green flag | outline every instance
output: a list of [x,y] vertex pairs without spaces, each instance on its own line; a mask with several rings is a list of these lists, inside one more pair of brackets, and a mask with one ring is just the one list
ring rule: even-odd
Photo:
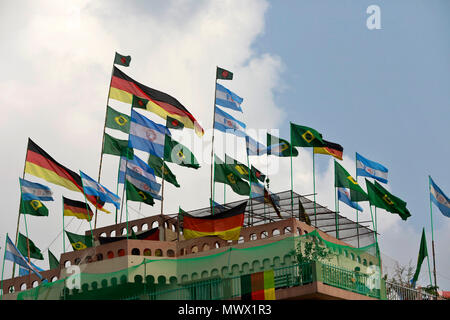
[[167,128],[176,129],[182,129],[184,128],[184,124],[180,121],[176,119],[169,116],[167,116],[166,119],[166,126]]
[[350,189],[350,196],[351,200],[356,202],[361,201],[368,201],[368,196],[366,193],[353,177],[347,172],[343,166],[341,166],[336,160],[334,161],[335,167],[335,182],[334,187],[341,187]]
[[135,108],[139,108],[146,109],[147,103],[150,101],[147,99],[141,98],[134,95],[133,94],[132,101],[132,107]]
[[21,198],[22,205],[21,203],[20,213],[25,214],[33,215],[34,216],[48,216],[48,209],[41,201],[37,200],[22,200]]
[[291,138],[291,142],[293,146],[306,147],[324,147],[326,146],[322,139],[322,135],[314,129],[304,126],[297,125],[291,122],[290,126]]
[[188,213],[186,212],[180,207],[179,206],[178,221],[180,228],[180,230],[184,230],[183,229],[181,226],[181,223],[182,225],[184,215],[185,215]]
[[200,167],[197,160],[192,152],[188,148],[174,140],[170,136],[166,135],[165,137],[164,152],[164,160],[170,162],[175,163],[181,166],[197,169]]
[[108,128],[119,130],[125,133],[129,133],[130,127],[130,117],[127,115],[119,112],[112,108],[108,106],[107,105],[106,126]]
[[[17,247],[22,255],[25,257],[28,257],[27,237],[26,237],[20,233],[19,232],[19,237],[17,245]],[[45,260],[39,248],[29,239],[30,258],[41,260]]]
[[141,202],[143,202],[149,205],[153,206],[155,202],[153,196],[149,193],[138,188],[126,179],[126,184],[127,200]]
[[250,195],[250,188],[247,182],[240,178],[240,175],[237,175],[234,170],[233,170],[226,164],[216,157],[216,161],[214,167],[215,172],[214,173],[214,181],[230,185],[234,192],[241,195]]
[[120,140],[113,137],[106,133],[105,134],[104,139],[103,152],[104,154],[108,154],[120,156],[127,156],[129,160],[134,158],[134,153],[133,149],[128,147],[128,141],[126,140]]
[[232,80],[233,78],[233,73],[229,71],[219,67],[217,67],[216,72],[216,79],[228,80]]
[[68,238],[72,246],[75,251],[82,250],[93,246],[93,240],[91,235],[86,236],[84,235],[79,235],[66,231],[65,231]]
[[416,270],[412,280],[410,281],[412,282],[414,287],[420,273],[421,266],[423,262],[424,258],[428,256],[426,239],[425,234],[425,229],[423,228],[422,236],[421,239],[419,252]]
[[[180,186],[177,181],[176,177],[170,170],[164,161],[160,158],[149,153],[148,164],[153,170],[154,168],[155,175],[174,185],[176,187],[180,187]],[[163,170],[164,172],[164,178],[163,175]]]
[[[290,143],[286,140],[267,133],[267,152],[268,156],[269,154],[281,157],[290,157],[291,155],[291,147]],[[292,156],[295,157],[299,154],[297,149],[293,147],[292,148]]]
[[263,183],[264,183],[266,176],[259,170],[252,165],[251,168],[251,175],[252,181],[254,181],[258,180]]
[[116,52],[115,55],[114,64],[122,65],[123,66],[128,67],[130,64],[131,60],[131,56],[124,56]]
[[49,265],[50,270],[56,269],[59,268],[59,263],[58,259],[54,256],[52,252],[48,249],[48,253]]
[[[225,155],[225,163],[224,163],[228,168],[230,170],[237,176],[240,178],[248,181],[249,179],[249,170],[247,166],[234,159],[226,154]],[[223,161],[217,157],[215,158],[217,163],[221,163]]]
[[399,214],[403,221],[408,219],[411,215],[406,206],[407,203],[399,198],[393,195],[385,189],[375,180],[375,185],[366,179],[366,184],[368,192],[368,196],[370,204],[380,208],[384,209],[389,212]]

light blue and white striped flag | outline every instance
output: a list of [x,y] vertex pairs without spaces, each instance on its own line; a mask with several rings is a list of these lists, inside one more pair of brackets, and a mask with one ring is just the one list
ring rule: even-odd
[[38,183],[31,182],[27,180],[20,178],[19,177],[21,187],[22,197],[23,200],[31,200],[50,201],[54,201],[54,200],[52,196],[52,192],[49,187],[46,186]]
[[118,209],[120,209],[120,197],[110,191],[105,187],[100,184],[86,174],[81,171],[80,170],[80,174],[82,181],[83,188],[86,195],[92,195],[98,197],[102,201],[106,202],[111,203]]
[[214,128],[222,132],[234,134],[238,136],[245,137],[246,135],[245,131],[246,125],[242,122],[234,118],[234,117],[215,106],[215,117]]
[[373,178],[383,183],[388,183],[388,169],[382,165],[376,162],[367,159],[360,155],[361,154],[356,153],[356,176],[365,176]]
[[430,188],[430,197],[431,201],[435,204],[446,217],[450,217],[450,203],[449,199],[444,193],[434,182],[431,177],[432,176],[429,176]]
[[342,201],[343,202],[349,206],[362,212],[363,210],[363,209],[358,203],[354,202],[351,201],[350,196],[350,190],[346,188],[339,187],[338,190],[338,200]]
[[224,107],[232,109],[238,111],[243,112],[240,106],[244,99],[240,97],[222,85],[218,83],[216,85],[216,104]]
[[134,156],[133,160],[128,159],[124,157],[121,157],[119,178],[118,182],[123,184],[125,181],[125,177],[126,173],[133,178],[139,180],[144,183],[149,187],[141,190],[148,190],[153,196],[153,194],[157,195],[159,193],[161,186],[156,180],[155,174],[153,169],[146,163],[135,155]]
[[246,142],[247,154],[250,156],[257,156],[262,155],[267,153],[267,148],[266,146],[247,135],[246,136]]
[[172,136],[169,130],[165,125],[158,124],[140,114],[133,109],[131,112],[131,117],[129,139],[129,147],[144,151],[161,158],[164,158],[164,150],[165,136],[167,135]]
[[32,271],[35,274],[41,279],[43,278],[41,274],[40,276],[39,270],[34,267],[19,251],[16,246],[15,246],[7,234],[6,244],[5,255],[5,260],[8,260],[13,262],[19,265],[20,266]]

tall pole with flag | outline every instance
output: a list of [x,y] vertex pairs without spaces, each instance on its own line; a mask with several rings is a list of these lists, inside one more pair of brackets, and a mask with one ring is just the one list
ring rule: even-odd
[[[128,67],[131,61],[131,56],[123,56],[115,52],[115,55],[113,63],[112,68],[110,79],[110,81],[106,103],[106,107],[108,106],[110,96],[112,79],[114,71],[114,64],[117,64],[123,66]],[[103,132],[101,148],[101,153],[99,167],[98,178],[97,180],[100,184],[103,155],[104,140],[106,128],[107,113],[107,109],[106,109],[105,116]],[[97,207],[96,205],[95,215],[94,228],[96,228],[97,218]],[[116,212],[116,217],[117,215],[117,210]],[[119,160],[119,164],[120,166],[120,162]]]
[[434,285],[437,289],[436,267],[435,256],[434,236],[433,218],[432,209],[432,193],[431,176],[429,176],[429,180],[430,200],[430,217],[431,227],[432,241],[432,245],[433,265],[433,269],[434,281]]
[[[359,216],[358,209],[356,209],[356,214],[357,232],[357,242],[358,248],[360,247],[359,230]],[[358,182],[358,175],[357,164],[356,151],[355,153],[355,181]]]

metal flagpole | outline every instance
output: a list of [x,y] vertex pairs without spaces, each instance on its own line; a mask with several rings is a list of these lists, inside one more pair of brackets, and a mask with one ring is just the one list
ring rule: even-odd
[[251,171],[249,161],[249,156],[247,151],[247,166],[248,170],[249,186],[250,186],[249,191],[250,211],[249,209],[249,222],[250,220],[250,215],[251,217],[251,225],[253,225],[253,211],[252,204],[251,189],[252,185],[251,176]]
[[[290,145],[290,158],[291,176],[291,217],[293,217],[293,172],[292,155],[292,140],[291,138]],[[290,136],[292,137],[292,133]]]
[[7,247],[7,243],[8,233],[6,235],[5,242],[4,253],[4,257],[2,267],[1,285],[1,291],[0,300],[2,300],[4,287],[3,282],[4,272],[5,260]]
[[314,206],[315,224],[316,229],[317,227],[317,222],[316,205],[316,199],[315,182],[315,158],[314,149],[312,153],[313,161],[313,184],[314,202]]
[[[434,286],[437,288],[436,268],[435,255],[434,236],[433,222],[432,209],[432,205],[431,196],[430,198],[430,211],[431,225],[432,241],[432,245],[433,263],[434,283]],[[431,195],[431,178],[429,175],[429,189]]]
[[216,68],[215,84],[214,89],[214,98],[213,109],[214,107],[213,116],[212,136],[211,153],[211,197],[212,201],[211,202],[212,210],[212,214],[214,214],[214,189],[215,185],[214,176],[215,172],[214,171],[214,166],[215,162],[214,155],[214,143],[215,123],[215,119],[216,101],[217,81],[217,65]]
[[[26,215],[24,215],[25,228],[26,232],[27,242],[27,253],[28,261],[31,263],[30,253],[29,238],[27,223],[26,219]],[[22,191],[22,187],[20,179],[19,180],[20,192],[21,196],[21,200],[22,200]],[[29,283],[31,283],[31,273],[29,269],[28,275]],[[21,201],[21,204],[22,210],[23,212],[23,201]]]
[[[164,174],[162,174],[163,178],[162,177],[161,195],[161,213],[160,213],[163,223],[163,241],[167,240],[166,239],[165,225],[165,221],[163,213],[163,209],[164,193],[164,183],[165,179],[164,178]],[[163,170],[164,168],[164,159],[163,161]]]
[[[100,183],[101,174],[102,164],[103,155],[104,139],[106,129],[107,109],[107,107],[105,113],[105,118],[103,131],[101,148],[101,152],[99,168],[98,179],[98,183]],[[106,102],[106,106],[108,106],[110,95],[111,86],[112,82],[112,78],[114,70],[114,59],[113,61],[111,74],[109,87],[108,92],[108,94]],[[94,228],[96,228],[97,218],[97,206],[95,206],[96,208],[95,213],[95,217]]]
[[[62,195],[62,213],[63,229],[63,236],[62,234],[63,240],[63,253],[65,253],[65,226],[64,209],[64,199]],[[88,210],[88,214],[89,216],[89,212]]]
[[[429,274],[430,286],[432,286],[431,270],[430,266],[429,255],[427,251],[427,261]],[[424,232],[425,234],[425,231]],[[426,237],[425,238],[426,240]]]
[[337,198],[337,189],[338,188],[334,187],[335,205],[335,216],[336,234],[336,239],[339,239],[339,222],[338,224],[339,217],[338,219],[339,203],[338,205],[339,200]]
[[[358,248],[360,247],[359,230],[359,212],[357,208],[356,210],[356,214],[357,232],[357,240]],[[356,155],[356,151],[355,154],[355,170],[356,182],[358,183],[357,165]]]

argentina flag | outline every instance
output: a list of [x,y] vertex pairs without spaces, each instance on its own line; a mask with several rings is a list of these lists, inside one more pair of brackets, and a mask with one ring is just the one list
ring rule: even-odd
[[148,185],[149,192],[153,194],[158,194],[160,190],[161,186],[156,180],[155,174],[153,169],[146,163],[135,155],[133,160],[128,159],[124,157],[121,157],[120,166],[120,170],[118,182],[123,184],[125,181],[125,177],[126,173],[132,177]]
[[240,106],[244,99],[240,97],[225,87],[217,83],[216,86],[216,104],[231,109],[242,112],[241,106]]
[[376,162],[367,159],[360,155],[361,154],[356,153],[356,176],[366,176],[377,180],[383,183],[387,183],[388,173],[388,169],[382,165]]
[[214,128],[220,131],[234,134],[238,136],[244,137],[246,136],[245,132],[246,125],[242,122],[236,119],[230,115],[219,108],[215,106],[215,117]]
[[20,178],[19,178],[22,194],[22,199],[25,200],[34,200],[47,201],[51,201],[55,200],[52,197],[52,192],[49,187],[46,186],[38,183],[31,182],[27,180]]
[[350,193],[349,189],[339,187],[338,190],[338,200],[343,202],[349,206],[362,212],[363,210],[363,209],[358,203],[354,202],[351,201],[350,197]]
[[160,158],[164,158],[164,148],[165,136],[167,135],[172,136],[169,130],[165,125],[158,124],[140,114],[133,109],[131,112],[131,117],[129,139],[129,147],[144,151],[154,155]]
[[429,176],[430,188],[430,198],[431,200],[439,209],[446,217],[450,217],[450,203],[449,199],[444,193],[434,182],[431,177],[432,176]]
[[246,136],[246,142],[247,154],[250,156],[257,156],[262,155],[267,153],[267,148],[266,146],[247,135]]
[[118,209],[120,209],[120,197],[110,191],[105,187],[100,184],[86,174],[80,171],[80,176],[81,176],[84,193],[87,195],[92,195],[99,198],[102,201],[111,203]]
[[41,279],[44,278],[39,274],[39,270],[35,268],[35,266],[28,261],[20,252],[10,239],[8,235],[7,234],[6,241],[6,246],[4,259],[7,260],[11,261],[19,265],[20,266],[32,271],[35,274]]

